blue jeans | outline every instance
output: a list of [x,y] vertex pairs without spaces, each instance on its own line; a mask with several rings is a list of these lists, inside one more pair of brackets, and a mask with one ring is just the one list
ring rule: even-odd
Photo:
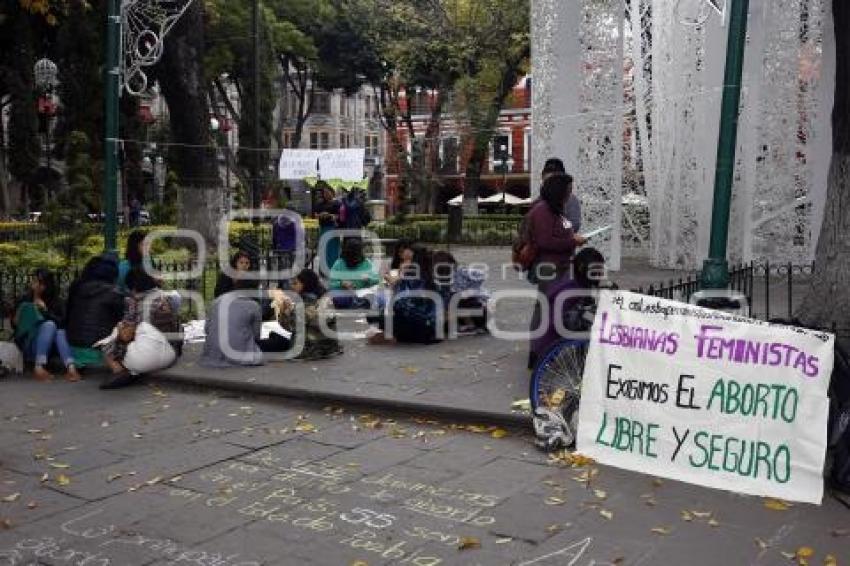
[[47,364],[49,353],[55,344],[61,360],[66,367],[74,364],[74,359],[66,335],[65,330],[57,328],[56,322],[51,321],[45,321],[39,327],[36,339],[31,342],[28,354],[28,357],[34,361],[37,366],[43,366]]

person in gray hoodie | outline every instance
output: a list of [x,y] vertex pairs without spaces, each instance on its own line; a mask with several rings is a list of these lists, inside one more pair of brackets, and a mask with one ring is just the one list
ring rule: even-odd
[[[263,354],[258,344],[260,339],[263,317],[262,309],[258,301],[253,298],[236,296],[232,293],[225,293],[212,303],[206,325],[206,338],[199,364],[204,367],[220,368],[238,366],[256,366],[263,365]],[[240,279],[235,282],[235,290],[248,291],[256,288],[256,282]]]

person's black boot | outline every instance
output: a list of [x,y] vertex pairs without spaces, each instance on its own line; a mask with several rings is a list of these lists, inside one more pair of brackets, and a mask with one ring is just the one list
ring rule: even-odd
[[133,384],[140,378],[133,375],[128,371],[110,375],[104,383],[100,385],[100,390],[113,390],[123,388]]

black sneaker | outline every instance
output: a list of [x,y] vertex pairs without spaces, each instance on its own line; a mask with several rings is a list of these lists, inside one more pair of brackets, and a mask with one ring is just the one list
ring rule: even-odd
[[111,375],[104,383],[100,385],[100,390],[113,390],[123,388],[132,385],[140,379],[140,376],[135,376],[129,373],[131,372],[125,370],[125,371],[118,374]]

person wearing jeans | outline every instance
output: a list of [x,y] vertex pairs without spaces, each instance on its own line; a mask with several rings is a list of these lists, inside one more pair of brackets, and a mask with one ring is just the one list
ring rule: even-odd
[[52,273],[40,268],[32,275],[30,291],[18,304],[13,321],[15,329],[15,340],[26,358],[34,362],[34,377],[41,381],[47,381],[53,378],[46,368],[51,351],[56,350],[66,369],[65,379],[69,381],[79,381],[80,376],[75,367],[75,361],[64,329],[60,327],[64,317],[64,306],[58,296],[58,287]]

